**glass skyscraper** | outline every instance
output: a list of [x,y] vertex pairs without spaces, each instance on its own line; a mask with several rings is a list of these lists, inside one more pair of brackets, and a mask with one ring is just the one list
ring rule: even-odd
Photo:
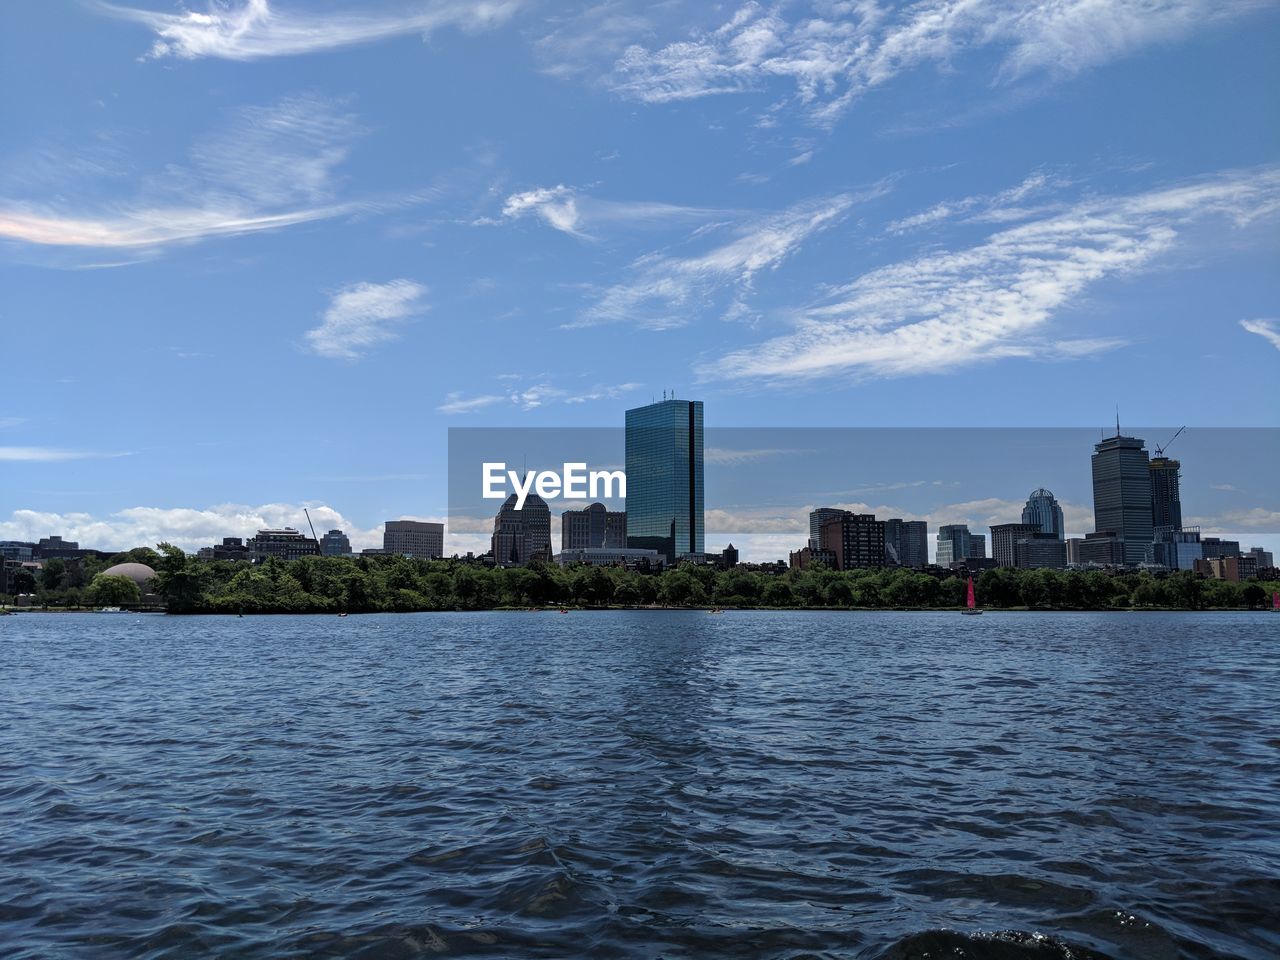
[[685,555],[704,553],[703,402],[672,399],[625,411],[625,466],[627,482],[626,511],[627,544],[630,548],[657,549],[672,564]]
[[1182,530],[1182,515],[1180,499],[1180,461],[1161,456],[1150,459],[1149,470],[1151,485],[1153,526],[1157,531],[1163,528],[1175,531]]
[[1052,492],[1044,488],[1039,488],[1030,494],[1022,513],[1022,524],[1036,524],[1042,534],[1050,534],[1059,539],[1064,539],[1064,518],[1062,509]]
[[1126,565],[1136,565],[1150,560],[1153,548],[1152,491],[1148,454],[1141,439],[1117,435],[1096,443],[1092,461],[1092,473],[1095,528],[1098,533],[1109,533],[1116,539]]

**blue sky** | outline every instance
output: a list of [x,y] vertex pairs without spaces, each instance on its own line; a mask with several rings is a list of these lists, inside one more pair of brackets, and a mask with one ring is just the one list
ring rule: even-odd
[[[1276,5],[1252,2],[993,2],[706,4],[254,0],[106,3],[29,0],[0,8],[0,312],[5,398],[0,414],[0,538],[62,534],[109,548],[168,538],[189,548],[266,523],[302,524],[301,508],[375,546],[383,519],[445,515],[448,426],[618,426],[624,410],[668,389],[705,400],[708,426],[1091,426],[1109,421],[1118,403],[1126,422],[1274,427],[1280,339],[1280,124]],[[1264,544],[1280,530],[1280,505],[1264,491],[1250,507],[1185,506],[1209,527]],[[990,497],[1019,502],[1028,491],[1003,489],[995,462]]]

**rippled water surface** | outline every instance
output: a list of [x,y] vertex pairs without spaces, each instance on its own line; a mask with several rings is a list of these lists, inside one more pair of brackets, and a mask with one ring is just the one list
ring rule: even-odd
[[237,619],[28,614],[0,619],[0,954],[16,956],[561,957],[1064,957],[1280,957],[1280,617],[1266,614],[1066,614],[840,613],[550,612]]

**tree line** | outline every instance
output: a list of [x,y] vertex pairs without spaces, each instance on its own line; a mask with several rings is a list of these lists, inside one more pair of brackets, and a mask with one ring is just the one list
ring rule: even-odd
[[[656,575],[624,569],[537,563],[522,568],[493,568],[457,560],[424,560],[401,557],[307,557],[290,562],[272,558],[261,563],[202,561],[167,543],[154,550],[142,548],[85,567],[73,578],[59,560],[46,563],[36,601],[49,606],[134,606],[142,600],[135,583],[123,577],[106,577],[100,570],[111,564],[129,561],[144,563],[158,571],[152,587],[173,613],[338,613],[463,610],[570,605],[588,607],[613,606],[946,609],[964,605],[967,582],[961,576],[891,568],[839,571],[819,567],[776,574],[737,567],[726,570],[686,563]],[[1101,609],[1167,608],[1176,609],[1260,608],[1271,596],[1263,584],[1205,580],[1188,571],[1166,574],[1005,569],[983,571],[974,581],[979,605],[986,608]]]

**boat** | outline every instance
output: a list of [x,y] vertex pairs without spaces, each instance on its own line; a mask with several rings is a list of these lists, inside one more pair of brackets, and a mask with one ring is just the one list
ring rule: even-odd
[[983,613],[982,609],[976,607],[975,598],[974,585],[972,576],[969,576],[967,584],[967,592],[966,609],[960,612],[966,615],[979,615]]
[[121,607],[115,606],[104,606],[96,610],[97,613],[110,614],[118,614],[126,612]]
[[1272,612],[1280,613],[1280,592],[1273,591],[1272,601],[1273,600]]

